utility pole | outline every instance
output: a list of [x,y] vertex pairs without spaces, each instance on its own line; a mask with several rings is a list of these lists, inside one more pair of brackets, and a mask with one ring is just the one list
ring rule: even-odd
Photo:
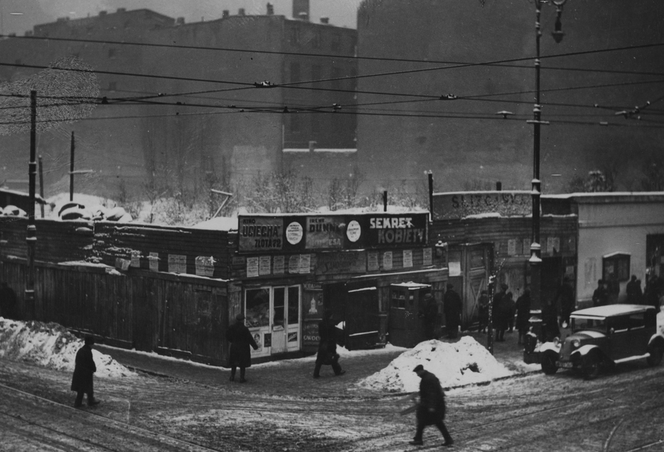
[[71,134],[70,160],[70,201],[73,201],[74,191],[74,167],[75,157],[74,159],[75,151],[75,138],[74,131],[72,131]]
[[29,173],[29,194],[28,221],[26,238],[27,246],[27,256],[28,272],[26,280],[25,297],[26,308],[30,317],[35,318],[35,253],[36,243],[35,206],[36,176],[36,123],[37,101],[37,92],[32,89],[30,93],[31,113],[30,146]]
[[[39,155],[39,164],[38,169],[39,169],[40,191],[40,195],[43,201],[44,199],[44,191],[43,170],[42,157],[43,156]],[[41,219],[45,217],[45,210],[44,203],[40,202],[41,215]]]

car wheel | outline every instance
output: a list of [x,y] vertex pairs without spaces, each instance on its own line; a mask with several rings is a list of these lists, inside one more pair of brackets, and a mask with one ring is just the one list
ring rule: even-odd
[[601,362],[600,356],[596,353],[590,353],[583,357],[582,360],[581,368],[585,379],[590,380],[595,378],[598,376]]
[[661,362],[664,355],[664,346],[660,343],[656,343],[650,345],[648,349],[649,355],[647,359],[648,365],[653,366],[658,366]]
[[552,375],[556,373],[558,369],[556,362],[556,354],[552,352],[543,352],[541,359],[541,367],[544,374],[548,375]]

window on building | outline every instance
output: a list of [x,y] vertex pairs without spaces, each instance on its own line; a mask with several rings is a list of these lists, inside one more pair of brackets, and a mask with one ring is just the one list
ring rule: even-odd
[[290,30],[290,34],[289,38],[291,46],[292,45],[298,45],[300,42],[300,31],[299,27],[295,26],[293,26]]
[[312,48],[317,49],[321,47],[321,34],[320,30],[316,30],[312,38],[311,42]]
[[608,255],[603,257],[603,279],[609,282],[617,280],[618,281],[627,281],[630,277],[630,255],[625,253],[614,253],[616,254]]
[[301,63],[294,62],[290,64],[290,81],[293,82],[297,82],[301,81],[300,64]]
[[334,52],[340,50],[341,46],[341,36],[339,33],[335,33],[332,35],[331,48]]
[[343,74],[341,69],[334,66],[331,70],[331,79],[332,88],[335,89],[340,89],[341,87],[342,80]]

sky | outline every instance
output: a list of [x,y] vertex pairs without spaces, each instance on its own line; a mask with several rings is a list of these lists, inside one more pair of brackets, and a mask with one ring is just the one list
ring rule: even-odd
[[[229,10],[232,15],[237,14],[239,9],[244,8],[247,15],[265,15],[268,0],[0,0],[0,34],[15,33],[22,36],[25,31],[31,30],[34,25],[52,22],[61,17],[68,17],[74,19],[97,15],[103,10],[112,13],[121,7],[130,10],[146,8],[174,18],[184,17],[186,22],[194,22],[221,18],[223,10]],[[357,7],[362,0],[310,0],[311,20],[317,22],[323,17],[329,17],[332,25],[356,28]],[[269,0],[274,6],[275,14],[292,17],[292,0]]]

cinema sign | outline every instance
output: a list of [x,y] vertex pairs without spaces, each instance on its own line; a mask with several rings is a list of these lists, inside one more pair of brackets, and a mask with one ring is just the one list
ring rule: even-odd
[[342,250],[396,248],[424,246],[427,244],[428,212],[411,212],[405,213],[334,214],[320,215],[239,215],[239,252],[244,253],[283,252],[298,252],[316,250]]

